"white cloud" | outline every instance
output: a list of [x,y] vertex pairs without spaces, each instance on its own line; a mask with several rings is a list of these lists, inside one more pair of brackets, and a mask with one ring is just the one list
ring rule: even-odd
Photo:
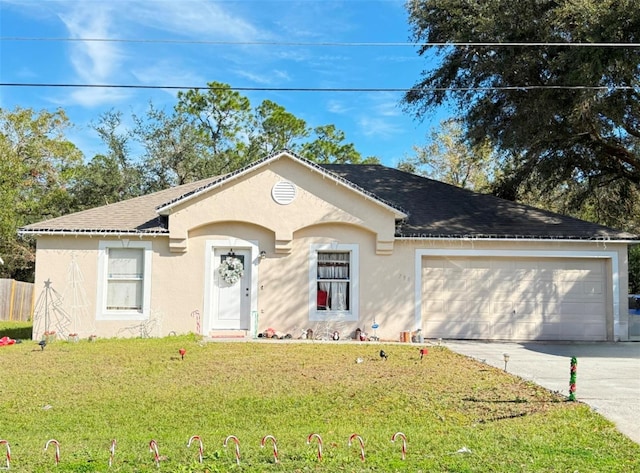
[[198,40],[254,41],[267,35],[250,22],[222,7],[231,5],[227,3],[220,4],[205,0],[184,0],[182,1],[144,1],[132,2],[125,12],[130,21],[162,31],[169,32]]
[[387,138],[404,133],[403,128],[397,124],[389,120],[385,120],[384,118],[371,116],[362,116],[358,121],[358,125],[364,136],[374,136],[380,138]]
[[343,114],[347,113],[352,109],[343,102],[338,100],[329,100],[327,103],[327,110],[331,113],[339,114]]

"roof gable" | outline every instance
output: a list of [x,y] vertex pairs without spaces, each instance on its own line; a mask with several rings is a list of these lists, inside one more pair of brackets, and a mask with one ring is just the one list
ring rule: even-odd
[[287,150],[283,150],[273,154],[252,163],[234,172],[221,176],[169,201],[163,203],[156,207],[156,211],[161,215],[168,215],[174,207],[181,205],[207,192],[248,174],[268,165],[274,161],[281,159],[290,159],[297,162],[311,170],[320,173],[326,178],[350,189],[381,205],[396,214],[396,218],[405,218],[406,214],[403,210],[391,202],[381,198],[362,187],[333,173],[329,172],[322,166],[301,157]]

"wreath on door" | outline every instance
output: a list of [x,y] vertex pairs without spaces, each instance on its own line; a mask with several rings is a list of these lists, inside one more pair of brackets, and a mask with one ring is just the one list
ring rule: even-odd
[[244,268],[242,262],[238,258],[229,256],[224,259],[219,266],[218,271],[223,281],[231,285],[235,284],[240,280],[244,273]]

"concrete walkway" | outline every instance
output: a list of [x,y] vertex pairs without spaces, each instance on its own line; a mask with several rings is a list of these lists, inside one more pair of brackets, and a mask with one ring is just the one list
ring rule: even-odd
[[570,359],[575,356],[578,362],[577,368],[576,399],[592,407],[595,411],[615,423],[618,430],[640,445],[640,342],[596,343],[575,343],[535,342],[513,343],[464,341],[444,340],[443,345],[455,352],[480,360],[495,367],[504,368],[503,353],[509,353],[507,371],[546,388],[569,396]]

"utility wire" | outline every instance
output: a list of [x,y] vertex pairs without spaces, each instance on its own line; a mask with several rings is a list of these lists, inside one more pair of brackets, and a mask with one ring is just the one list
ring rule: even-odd
[[342,88],[290,87],[236,87],[232,86],[224,87],[194,86],[156,85],[110,84],[79,84],[57,83],[0,83],[0,87],[81,88],[135,89],[158,89],[181,90],[218,90],[292,92],[399,92],[422,91],[447,91],[462,92],[485,91],[552,90],[598,90],[602,91],[625,90],[640,90],[640,85],[636,86],[589,86],[585,85],[575,86],[552,86],[548,85],[538,86],[498,86],[476,87],[443,87],[379,88]]
[[33,37],[0,37],[0,41],[25,42],[93,42],[116,43],[182,44],[198,44],[228,46],[295,46],[318,47],[415,47],[436,46],[469,47],[475,46],[484,47],[577,47],[634,48],[640,48],[640,43],[598,42],[579,42],[575,43],[567,42],[420,42],[416,43],[402,42],[291,42],[269,41],[226,41],[204,40],[156,39],[114,38],[77,38]]

